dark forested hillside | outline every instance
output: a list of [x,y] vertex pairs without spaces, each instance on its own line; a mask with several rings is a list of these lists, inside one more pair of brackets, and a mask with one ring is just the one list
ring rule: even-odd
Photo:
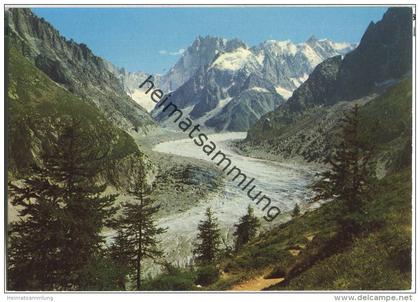
[[38,69],[21,54],[19,50],[10,43],[7,80],[8,84],[8,98],[7,102],[8,118],[7,138],[8,144],[8,168],[9,175],[12,179],[25,175],[34,164],[43,165],[39,155],[51,142],[56,135],[58,126],[70,118],[74,118],[80,121],[80,126],[91,136],[94,143],[102,148],[107,155],[104,161],[102,176],[115,185],[118,185],[120,181],[127,181],[131,173],[140,167],[140,151],[132,138],[128,134],[114,126],[99,110],[83,101],[80,97],[74,95],[53,81],[43,72]]

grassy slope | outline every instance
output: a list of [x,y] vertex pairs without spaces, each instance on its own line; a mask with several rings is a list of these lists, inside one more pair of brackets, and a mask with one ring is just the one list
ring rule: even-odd
[[363,135],[377,146],[376,152],[378,157],[386,157],[391,169],[387,176],[377,182],[373,192],[373,197],[368,206],[368,216],[378,225],[373,229],[367,230],[353,242],[347,245],[339,244],[333,240],[337,227],[333,218],[334,204],[325,204],[318,209],[295,219],[267,233],[263,234],[234,257],[223,260],[220,265],[224,273],[222,278],[208,289],[228,289],[238,282],[261,275],[287,278],[284,282],[269,288],[271,290],[325,290],[364,289],[409,289],[411,285],[411,268],[410,264],[411,246],[411,170],[410,162],[411,152],[411,79],[407,79],[398,84],[383,96],[372,101],[362,109]]
[[26,59],[14,46],[10,44],[8,62],[8,102],[6,107],[8,119],[8,172],[11,179],[25,175],[31,165],[39,160],[39,154],[43,144],[48,143],[50,137],[55,134],[56,125],[64,118],[73,117],[80,119],[85,130],[95,134],[98,138],[98,143],[105,148],[110,147],[110,155],[109,166],[104,176],[111,182],[117,181],[113,171],[120,161],[130,156],[135,157],[139,155],[139,151],[133,139],[125,132],[115,127],[95,108],[87,104],[77,97],[58,85]]
[[369,216],[381,222],[381,226],[358,237],[351,245],[336,253],[314,264],[302,273],[291,279],[288,284],[276,286],[270,289],[301,290],[319,290],[323,289],[336,290],[381,290],[399,290],[411,288],[411,267],[409,262],[411,246],[411,176],[408,170],[388,176],[380,182],[374,199],[369,206]]
[[411,159],[412,111],[412,95],[411,78],[406,78],[391,88],[383,95],[373,100],[364,106],[361,111],[361,119],[364,130],[363,133],[365,140],[374,143],[377,158],[385,162],[386,168],[391,170],[396,171],[402,166],[408,165]]

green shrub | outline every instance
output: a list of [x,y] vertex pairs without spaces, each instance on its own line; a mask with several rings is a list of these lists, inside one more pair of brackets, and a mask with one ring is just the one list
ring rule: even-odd
[[177,275],[172,276],[168,275],[161,276],[155,279],[146,286],[146,290],[153,290],[162,291],[167,290],[180,291],[191,290],[195,289],[194,280],[192,277],[185,274]]
[[175,270],[174,268],[166,272],[159,275],[153,279],[144,282],[143,289],[145,290],[149,290],[164,291],[168,290],[179,291],[192,290],[196,288],[195,283],[196,275],[194,272],[177,268]]
[[219,270],[213,265],[205,265],[207,266],[203,266],[199,267],[196,273],[197,274],[196,283],[202,285],[208,285],[216,282],[219,278]]

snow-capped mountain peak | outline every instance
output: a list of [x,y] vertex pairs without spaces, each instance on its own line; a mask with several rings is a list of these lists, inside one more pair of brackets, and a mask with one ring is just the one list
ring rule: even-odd
[[259,49],[263,49],[270,52],[271,53],[278,56],[284,54],[295,55],[297,51],[297,48],[295,44],[289,40],[280,41],[276,40],[268,40],[259,45]]
[[[173,92],[171,99],[180,108],[187,108],[191,117],[200,121],[206,126],[214,128],[219,131],[223,130],[242,131],[247,130],[262,114],[275,109],[278,105],[291,96],[294,90],[302,84],[317,65],[328,58],[344,54],[348,47],[349,43],[336,43],[326,39],[322,40],[312,37],[303,43],[297,44],[289,40],[282,41],[268,40],[254,47],[249,47],[237,40],[226,40],[215,38],[201,38],[193,43],[192,49],[188,48],[171,73],[175,75],[175,70],[182,71],[179,64],[198,66],[191,78]],[[189,60],[204,49],[205,44],[206,61],[194,64]],[[166,116],[156,111],[158,119],[164,120]],[[223,106],[221,106],[221,102],[228,99],[231,100]],[[217,41],[218,47],[210,47]],[[212,55],[213,59],[208,61]]]
[[[354,47],[350,43],[336,42],[326,39],[319,39],[312,37],[305,42],[296,44],[290,40],[268,40],[250,48],[242,41],[235,39],[231,40],[208,36],[204,37],[199,36],[183,53],[177,63],[164,75],[160,77],[154,77],[155,84],[166,93],[172,91],[172,100],[181,108],[189,108],[191,117],[202,120],[205,125],[216,129],[245,130],[262,114],[274,109],[283,101],[291,96],[294,90],[302,84],[317,65],[328,58],[339,55],[343,55]],[[141,105],[149,110],[153,109],[145,104],[141,95],[145,95],[135,85],[146,74],[138,73],[128,73],[120,71],[119,77],[128,94]],[[225,106],[221,106],[221,100],[231,100]]]
[[230,40],[217,37],[207,36],[206,37],[198,36],[194,41],[191,46],[186,49],[176,64],[170,69],[168,73],[161,77],[160,86],[164,91],[173,91],[183,84],[201,67],[211,64],[216,57],[221,53],[230,52],[234,51],[239,48],[248,49],[247,45],[243,42],[237,39],[232,39]]
[[264,58],[263,54],[255,53],[250,49],[246,48],[240,47],[231,52],[224,53],[219,55],[213,62],[210,67],[211,68],[233,72],[240,70],[248,70],[248,73],[262,67],[263,62]]

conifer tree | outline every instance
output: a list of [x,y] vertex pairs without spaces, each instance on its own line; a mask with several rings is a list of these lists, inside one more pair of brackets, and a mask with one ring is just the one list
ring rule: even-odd
[[215,218],[211,208],[207,208],[205,215],[206,216],[205,220],[200,221],[198,228],[199,232],[197,236],[198,243],[196,243],[193,252],[195,257],[199,264],[209,264],[215,262],[219,256],[221,251],[220,244],[221,246],[221,235],[218,223],[216,218]]
[[92,259],[88,266],[84,269],[81,281],[79,290],[84,291],[89,291],[93,290],[97,291],[110,290],[126,290],[126,277],[127,273],[126,266],[123,266],[112,258],[110,254],[109,249],[103,248],[100,254],[99,252],[95,258],[96,259]]
[[48,181],[48,170],[33,168],[33,176],[23,181],[23,187],[9,183],[10,194],[13,198],[11,204],[18,208],[18,215],[19,221],[10,224],[8,230],[9,235],[8,240],[8,290],[46,290],[61,289],[67,282],[63,279],[64,271],[61,266],[61,261],[63,257],[61,250],[64,245],[67,231],[60,221],[65,216],[63,206],[64,202],[59,193],[62,189]]
[[154,200],[150,197],[151,190],[147,185],[145,179],[144,170],[136,183],[134,190],[130,192],[136,199],[123,205],[122,215],[116,220],[115,224],[118,230],[118,235],[116,236],[114,258],[123,263],[127,263],[129,273],[136,285],[136,291],[141,289],[142,262],[146,259],[159,260],[163,253],[159,246],[160,241],[156,238],[167,230],[163,228],[157,227],[153,216],[158,212],[160,206],[154,206]]
[[81,288],[84,271],[92,260],[100,251],[104,238],[99,234],[115,210],[112,206],[116,195],[103,196],[105,185],[97,185],[94,180],[102,161],[106,157],[107,152],[96,139],[84,132],[80,122],[75,119],[65,120],[59,128],[57,139],[50,145],[45,147],[42,157],[42,167],[34,167],[32,175],[24,180],[22,184],[9,184],[11,199],[12,204],[18,208],[19,221],[11,224],[9,231],[9,287],[15,289],[60,290],[77,289]]
[[316,194],[313,200],[330,200],[337,203],[338,214],[337,219],[342,228],[343,233],[352,236],[353,233],[360,231],[363,224],[365,215],[364,208],[364,203],[369,197],[370,184],[373,173],[371,163],[371,147],[366,144],[361,137],[361,131],[359,123],[359,108],[356,104],[344,117],[341,121],[342,138],[335,151],[325,162],[330,165],[330,169],[320,174],[320,179],[314,184],[313,188]]
[[291,216],[294,217],[294,218],[299,216],[301,212],[299,205],[296,203]]
[[241,217],[239,223],[235,225],[236,229],[233,236],[236,236],[235,245],[235,249],[238,250],[243,246],[256,237],[257,231],[260,225],[258,218],[254,214],[254,209],[249,205],[247,209],[247,214]]

